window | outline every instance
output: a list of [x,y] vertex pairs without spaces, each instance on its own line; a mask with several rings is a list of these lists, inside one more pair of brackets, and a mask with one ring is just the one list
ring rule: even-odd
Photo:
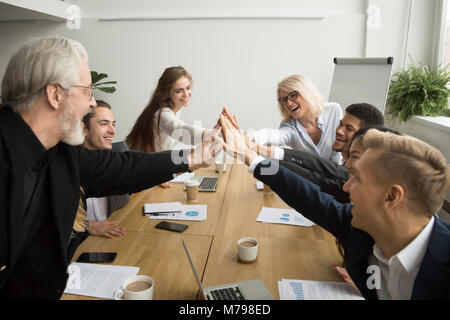
[[[441,60],[443,64],[449,64],[450,62],[450,6],[444,3],[443,8],[446,12],[445,13],[445,25],[443,45],[443,56],[442,60]],[[443,1],[446,2],[448,1]]]

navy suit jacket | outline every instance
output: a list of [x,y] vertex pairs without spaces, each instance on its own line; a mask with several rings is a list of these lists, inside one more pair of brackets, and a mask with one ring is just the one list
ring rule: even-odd
[[[320,191],[319,187],[284,167],[279,165],[277,160],[267,159],[257,165],[254,171],[254,177],[268,185],[289,205],[306,217],[331,233],[336,237],[346,242],[348,246],[346,252],[348,273],[366,299],[377,299],[376,289],[370,290],[365,283],[372,273],[367,273],[369,255],[373,252],[374,241],[369,234],[351,226],[352,215],[351,210],[353,205],[339,203],[331,196]],[[450,225],[444,222],[436,217],[432,231],[431,238],[413,288],[412,299],[450,299]]]

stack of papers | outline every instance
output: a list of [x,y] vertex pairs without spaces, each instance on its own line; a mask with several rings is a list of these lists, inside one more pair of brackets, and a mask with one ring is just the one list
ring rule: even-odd
[[157,214],[163,215],[167,215],[181,212],[182,211],[182,207],[181,202],[167,202],[165,203],[148,203],[144,204],[144,213],[147,215],[159,215]]
[[144,205],[144,211],[147,216],[151,219],[178,220],[202,221],[207,219],[207,205],[182,205],[181,202],[169,202],[165,203],[153,203]]
[[263,207],[261,210],[259,215],[256,221],[266,223],[284,224],[309,227],[315,225],[315,224],[296,211],[292,209],[273,208]]
[[364,300],[364,298],[352,287],[347,283],[339,282],[323,282],[300,280],[281,279],[278,283],[280,298],[280,300]]
[[137,274],[140,268],[136,267],[132,267],[94,264],[90,263],[82,263],[72,262],[68,268],[69,278],[64,293],[69,294],[79,295],[107,299],[113,299],[114,292],[121,287],[124,281],[128,278]]

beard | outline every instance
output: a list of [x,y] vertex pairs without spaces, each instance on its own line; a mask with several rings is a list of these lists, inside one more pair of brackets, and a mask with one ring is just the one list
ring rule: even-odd
[[63,134],[63,138],[62,141],[68,144],[73,146],[80,145],[84,142],[85,137],[84,136],[82,124],[81,120],[77,118],[75,114],[73,105],[68,101],[65,106],[65,110],[58,119],[58,124],[60,129]]

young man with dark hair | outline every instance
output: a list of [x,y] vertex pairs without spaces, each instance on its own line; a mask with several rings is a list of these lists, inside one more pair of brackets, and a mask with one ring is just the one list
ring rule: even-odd
[[[249,145],[254,151],[263,156],[271,157],[280,160],[279,164],[288,168],[301,176],[318,185],[322,191],[334,195],[339,202],[348,202],[348,194],[343,191],[342,187],[349,177],[348,171],[344,165],[348,157],[348,153],[353,136],[360,128],[370,126],[382,126],[384,123],[383,114],[374,106],[366,103],[357,103],[347,107],[344,115],[336,129],[336,136],[335,141],[332,147],[335,151],[342,152],[344,163],[339,165],[332,161],[321,158],[308,152],[278,147],[270,147],[262,146],[251,141],[248,141]],[[235,118],[225,110],[225,114],[230,121],[238,128],[237,122]]]

